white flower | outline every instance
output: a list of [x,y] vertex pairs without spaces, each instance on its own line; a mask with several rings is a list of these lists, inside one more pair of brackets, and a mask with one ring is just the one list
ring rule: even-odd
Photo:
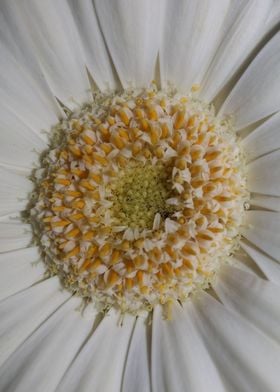
[[[245,392],[278,392],[280,364],[280,255],[280,113],[280,33],[276,32],[280,17],[279,0],[95,0],[2,0],[0,6],[0,262],[0,391],[89,392],[185,392],[228,391]],[[220,115],[232,116],[235,129],[242,140],[248,181],[247,186],[251,196],[241,237],[241,249],[234,253],[235,264],[223,266],[209,291],[201,291],[183,303],[176,302],[172,309],[172,321],[164,320],[162,307],[157,305],[152,312],[139,314],[137,318],[129,314],[121,315],[111,307],[103,318],[90,304],[84,309],[80,299],[63,290],[58,277],[44,278],[45,267],[39,249],[32,241],[31,227],[20,216],[34,187],[28,177],[38,160],[38,153],[46,149],[49,131],[69,109],[73,110],[91,99],[91,89],[105,91],[148,87],[153,79],[161,89],[170,84],[184,93],[201,88],[196,93],[202,100],[215,103]],[[51,257],[49,236],[43,235],[40,242]],[[148,239],[144,244],[149,250],[153,245]],[[137,236],[127,230],[125,236]],[[67,250],[72,250],[73,244],[69,241]],[[187,170],[183,180],[189,181]],[[176,230],[173,223],[167,229]],[[128,229],[122,225],[120,232]]]

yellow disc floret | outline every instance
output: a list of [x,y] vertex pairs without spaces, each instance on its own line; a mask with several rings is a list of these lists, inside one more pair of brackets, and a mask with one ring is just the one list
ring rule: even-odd
[[137,313],[143,309],[150,309],[157,304],[169,304],[177,300],[183,300],[196,289],[206,287],[222,264],[235,249],[243,216],[243,205],[246,195],[239,146],[229,123],[215,117],[213,108],[189,96],[182,96],[176,93],[147,90],[126,92],[119,96],[97,95],[92,103],[73,113],[54,128],[50,151],[44,154],[43,167],[37,174],[35,195],[36,199],[31,212],[32,223],[49,269],[57,273],[68,288],[82,296],[91,299],[101,308],[115,306],[124,311]]

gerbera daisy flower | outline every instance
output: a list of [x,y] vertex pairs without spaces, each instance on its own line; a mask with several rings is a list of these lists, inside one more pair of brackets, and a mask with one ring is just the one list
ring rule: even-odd
[[0,391],[42,391],[163,392],[203,391],[274,392],[279,391],[280,349],[279,257],[280,207],[280,136],[280,36],[278,31],[280,11],[278,1],[183,0],[169,1],[91,0],[2,1],[0,7],[0,111],[0,172],[1,180],[0,201],[0,316],[1,320]]

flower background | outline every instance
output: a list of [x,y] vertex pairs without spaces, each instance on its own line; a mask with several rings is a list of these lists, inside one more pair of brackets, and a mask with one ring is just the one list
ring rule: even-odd
[[[0,392],[53,391],[79,391],[180,392],[229,391],[268,392],[279,391],[280,349],[280,265],[279,249],[280,239],[280,133],[280,36],[279,32],[280,2],[267,0],[177,0],[173,1],[87,0],[2,0],[0,4],[0,230],[0,348]],[[162,88],[170,82],[183,91],[188,91],[195,82],[201,84],[200,97],[205,100],[216,102],[221,114],[233,115],[237,131],[242,137],[248,165],[248,187],[252,194],[250,210],[246,212],[248,225],[244,228],[241,246],[245,254],[236,254],[236,266],[223,267],[211,293],[201,293],[182,307],[178,305],[174,308],[172,322],[163,321],[161,308],[156,308],[152,315],[135,318],[127,315],[120,326],[118,314],[111,310],[105,318],[86,309],[82,315],[79,310],[80,300],[62,290],[56,277],[44,279],[44,267],[37,248],[33,245],[30,226],[21,222],[20,213],[25,207],[32,184],[27,178],[40,151],[46,147],[48,130],[64,115],[60,103],[71,109],[90,99],[90,88],[103,90],[148,86],[154,78]]]

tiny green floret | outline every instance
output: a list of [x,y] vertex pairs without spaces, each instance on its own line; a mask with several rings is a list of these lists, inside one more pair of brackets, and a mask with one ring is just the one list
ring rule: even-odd
[[123,171],[116,182],[112,186],[112,198],[113,204],[112,211],[118,225],[125,225],[132,228],[138,227],[142,229],[152,229],[155,216],[158,212],[163,219],[171,215],[174,210],[174,206],[168,205],[165,201],[172,196],[172,180],[170,171],[170,167],[165,167],[161,164],[152,165],[151,163],[143,165],[134,165]]

